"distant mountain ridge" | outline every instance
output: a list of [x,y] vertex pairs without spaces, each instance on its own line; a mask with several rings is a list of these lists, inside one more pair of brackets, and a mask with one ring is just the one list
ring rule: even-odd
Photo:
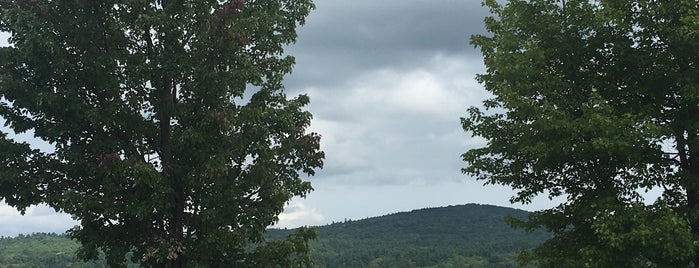
[[[520,267],[515,260],[515,253],[519,250],[532,248],[549,238],[549,234],[543,231],[528,233],[522,230],[513,229],[504,222],[504,218],[508,216],[526,218],[529,212],[522,210],[490,205],[468,204],[454,206],[420,209],[407,212],[401,212],[383,216],[332,224],[318,227],[319,239],[311,243],[311,253],[319,267]],[[285,236],[290,230],[272,230],[267,231],[270,237],[277,238]]]
[[[520,267],[515,260],[515,254],[517,250],[535,247],[549,237],[548,233],[541,231],[529,233],[513,229],[506,225],[503,219],[507,216],[525,218],[529,212],[517,209],[487,205],[469,204],[465,205],[421,209],[358,220],[352,220],[317,227],[320,237],[310,243],[312,257],[316,260],[317,267],[339,268],[348,267],[399,267],[403,268],[418,267]],[[0,267],[106,267],[103,260],[87,263],[77,262],[74,252],[78,244],[62,235],[41,233],[10,238],[0,238]],[[269,229],[266,236],[272,240],[285,237],[295,230]]]

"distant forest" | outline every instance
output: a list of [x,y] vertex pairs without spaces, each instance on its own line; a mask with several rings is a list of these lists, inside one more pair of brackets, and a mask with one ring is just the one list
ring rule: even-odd
[[[424,209],[359,220],[354,220],[317,227],[319,238],[311,243],[311,255],[316,262],[317,267],[463,267],[521,267],[516,260],[516,251],[533,248],[551,236],[547,233],[542,231],[527,233],[521,230],[516,230],[506,225],[503,219],[508,216],[522,218],[527,216],[528,212],[514,209],[485,205],[466,205]],[[37,233],[30,235],[21,235],[14,238],[6,237],[0,238],[0,267],[107,267],[103,259],[93,262],[79,262],[75,256],[78,244],[64,236],[56,234]],[[285,237],[295,230],[270,229],[267,233],[268,239],[273,240]]]
[[16,237],[0,237],[0,267],[20,267],[24,268],[35,267],[76,267],[80,268],[107,267],[103,260],[92,262],[82,262],[77,259],[76,254],[79,244],[63,235],[52,233],[36,233],[29,235],[23,235],[21,234]]

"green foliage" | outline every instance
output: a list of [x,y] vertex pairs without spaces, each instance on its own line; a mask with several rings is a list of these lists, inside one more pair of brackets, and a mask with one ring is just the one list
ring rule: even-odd
[[[504,6],[495,1],[484,1],[494,15],[484,20],[490,35],[474,35],[471,42],[482,50],[487,71],[477,78],[495,97],[484,102],[485,111],[472,106],[467,117],[462,119],[464,129],[487,140],[486,147],[469,150],[462,157],[469,165],[462,171],[488,183],[508,185],[519,191],[510,201],[528,203],[536,196],[565,197],[566,201],[554,208],[533,213],[526,221],[511,221],[515,226],[530,228],[544,227],[555,235],[535,250],[522,255],[522,260],[544,267],[684,267],[691,263],[699,264],[696,242],[699,236],[699,118],[695,116],[699,111],[698,26],[699,2],[692,0],[664,1],[510,0]],[[644,203],[641,193],[652,189],[664,190],[662,196],[653,204]]]
[[[515,261],[515,253],[520,250],[533,248],[551,236],[540,230],[529,233],[519,230],[513,230],[502,220],[506,217],[525,218],[528,213],[520,210],[484,205],[474,205],[469,205],[424,209],[378,217],[339,223],[318,227],[319,239],[310,242],[310,252],[318,267],[477,267],[521,267]],[[282,238],[290,231],[273,229],[267,232],[270,239]]]
[[323,153],[319,149],[319,134],[306,132],[312,116],[302,108],[310,102],[307,96],[289,98],[283,93],[282,77],[291,71],[294,59],[284,54],[284,47],[295,41],[297,25],[301,24],[314,6],[310,0],[229,0],[103,1],[81,0],[56,1],[0,0],[0,30],[11,32],[10,47],[0,48],[0,115],[15,133],[33,131],[35,137],[54,147],[41,151],[7,138],[6,133],[0,133],[0,199],[22,211],[31,204],[46,203],[57,210],[69,213],[82,224],[67,233],[82,243],[78,255],[83,260],[96,260],[103,251],[109,265],[119,267],[126,257],[147,266],[219,266],[234,263],[239,267],[254,265],[262,252],[272,253],[277,245],[287,257],[303,253],[302,241],[312,236],[306,233],[291,239],[291,249],[286,244],[260,245],[265,228],[275,222],[285,203],[294,196],[304,196],[312,190],[310,183],[302,180],[301,173],[313,175],[316,168],[322,167]]
[[262,246],[255,251],[255,264],[251,267],[309,267],[314,266],[314,262],[309,255],[310,250],[309,245],[309,240],[317,238],[317,230],[310,228],[302,227],[295,230],[295,232],[288,235],[286,240],[274,240]]

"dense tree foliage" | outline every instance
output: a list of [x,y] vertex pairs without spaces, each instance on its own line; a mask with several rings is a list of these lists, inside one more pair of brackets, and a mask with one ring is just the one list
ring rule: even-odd
[[[682,267],[699,265],[699,158],[699,0],[657,0],[616,1],[612,0],[512,0],[503,5],[494,0],[487,0],[486,4],[494,15],[485,20],[489,35],[474,35],[471,42],[482,50],[487,71],[477,78],[494,97],[484,102],[485,110],[470,108],[468,117],[462,120],[464,129],[487,140],[487,146],[467,151],[462,157],[469,164],[463,171],[489,183],[508,185],[519,191],[511,201],[527,203],[537,196],[562,197],[566,200],[556,207],[532,213],[528,221],[515,222],[515,225],[530,228],[543,226],[554,234],[552,238],[522,258],[544,267]],[[657,200],[646,200],[643,193],[651,190],[663,193]]]
[[54,1],[0,0],[0,30],[10,32],[10,47],[0,47],[0,115],[15,133],[29,132],[52,148],[36,149],[8,138],[7,133],[0,133],[0,199],[22,211],[29,205],[43,202],[80,220],[80,225],[67,233],[82,243],[79,258],[95,259],[102,250],[111,266],[121,266],[128,252],[143,265],[163,267],[212,266],[258,267],[270,263],[281,266],[300,265],[307,262],[306,241],[314,233],[305,231],[285,243],[258,244],[266,227],[275,222],[285,203],[294,196],[304,196],[312,189],[310,183],[302,180],[300,173],[313,174],[315,169],[322,166],[323,153],[319,149],[319,135],[306,131],[312,116],[302,108],[310,101],[305,95],[289,99],[283,92],[282,77],[291,71],[294,59],[284,54],[284,47],[296,41],[296,26],[303,23],[313,6],[311,0],[137,0],[115,1],[71,0]]
[[69,239],[62,235],[41,233],[27,235],[20,235],[16,237],[0,237],[0,267],[77,267],[81,268],[104,267],[104,262],[93,261],[91,262],[80,262],[75,254],[79,244]]
[[[527,212],[513,209],[480,205],[467,205],[440,208],[425,209],[361,220],[350,221],[317,227],[320,237],[310,243],[310,254],[316,262],[318,267],[390,267],[404,268],[409,267],[453,268],[474,267],[520,267],[515,260],[515,251],[535,247],[550,236],[541,230],[531,233],[510,229],[502,219],[507,216],[525,219]],[[105,263],[104,259],[88,263],[78,263],[70,253],[78,247],[76,243],[63,236],[37,234],[28,236],[0,239],[0,267],[7,267],[16,264],[20,267],[30,267],[35,264],[39,267],[48,267],[40,263],[48,263],[60,258],[53,267],[68,267],[68,263],[75,267],[104,267]],[[286,244],[284,239],[287,235],[294,235],[294,230],[270,229],[266,235],[267,239]],[[18,251],[22,257],[18,258]]]

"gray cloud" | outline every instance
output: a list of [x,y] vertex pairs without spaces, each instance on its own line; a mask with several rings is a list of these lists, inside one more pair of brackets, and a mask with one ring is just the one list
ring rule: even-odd
[[353,53],[371,51],[383,54],[387,51],[400,51],[408,53],[420,50],[429,51],[464,51],[463,45],[471,34],[483,32],[482,21],[485,15],[478,1],[470,0],[408,0],[359,0],[357,1],[317,1],[317,9],[308,19],[309,24],[300,29],[299,46],[305,49],[332,51],[347,51]]
[[313,103],[309,108],[315,117],[312,128],[323,135],[322,145],[327,155],[326,168],[313,180],[336,180],[350,184],[406,184],[415,181],[431,180],[436,181],[453,180],[455,176],[464,179],[459,172],[462,165],[459,155],[467,149],[468,136],[460,129],[459,118],[467,106],[476,105],[487,96],[472,78],[474,73],[482,67],[478,61],[469,61],[468,56],[456,57],[436,57],[422,66],[411,70],[402,70],[398,67],[378,70],[349,78],[347,84],[334,87],[315,87],[308,91]]
[[484,32],[482,21],[487,14],[487,10],[481,6],[479,1],[471,0],[382,0],[334,1],[317,1],[317,9],[309,17],[306,25],[300,28],[298,43],[288,51],[297,57],[297,70],[288,80],[291,89],[296,84],[332,85],[343,81],[343,77],[353,76],[367,70],[383,68],[411,68],[419,66],[435,54],[468,54],[478,58],[477,52],[467,43],[470,35]]

